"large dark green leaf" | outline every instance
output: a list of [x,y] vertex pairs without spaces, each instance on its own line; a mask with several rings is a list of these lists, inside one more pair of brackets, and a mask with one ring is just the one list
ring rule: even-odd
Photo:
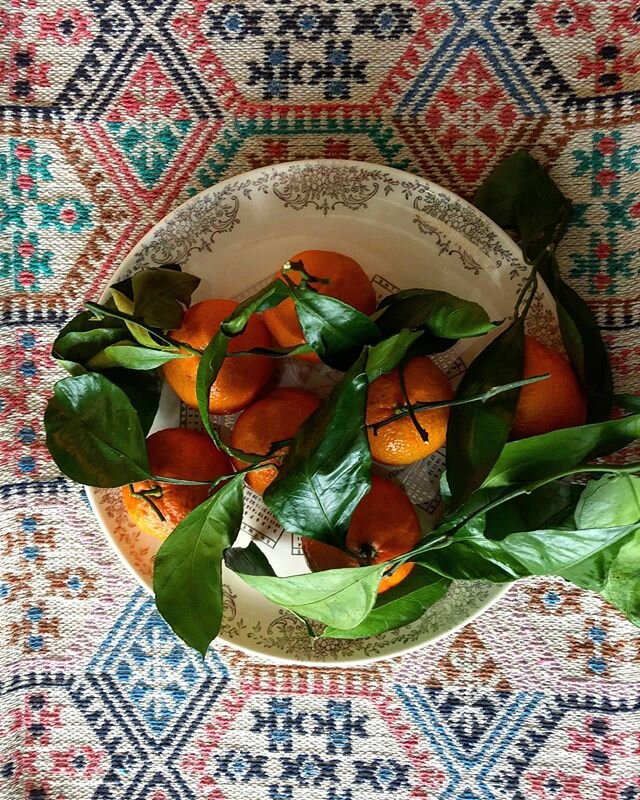
[[53,344],[52,351],[53,355],[56,359],[83,365],[93,356],[107,346],[126,338],[127,334],[126,327],[122,321],[114,319],[96,319],[90,311],[83,311],[76,315],[63,327]]
[[[581,495],[582,486],[557,480],[528,493],[522,494],[492,509],[485,515],[486,523],[485,535],[491,539],[501,539],[511,533],[527,530],[555,527],[574,527],[573,522],[574,511]],[[509,490],[505,486],[497,489],[479,490],[473,496],[479,495],[481,499],[494,501]],[[590,524],[580,527],[592,527]]]
[[133,314],[148,325],[164,330],[171,330],[180,326],[184,313],[184,308],[190,304],[191,297],[201,280],[197,277],[177,270],[157,268],[135,273],[131,279],[134,303]]
[[44,418],[47,446],[55,462],[63,473],[77,482],[99,487],[114,487],[148,478],[150,473],[143,431],[138,417],[126,394],[103,376],[94,373],[64,379],[55,385],[53,397],[49,400]]
[[354,308],[333,297],[321,294],[303,284],[290,288],[291,295],[295,303],[296,311],[306,341],[326,364],[339,369],[344,369],[351,365],[365,345],[377,342],[380,337],[379,329],[371,319]]
[[371,459],[364,422],[366,402],[367,379],[364,370],[367,354],[363,354],[318,408],[307,420],[298,432],[282,464],[278,476],[265,492],[264,501],[286,530],[335,543],[340,543],[354,509],[370,487]]
[[360,624],[346,631],[335,627],[327,627],[322,635],[326,638],[363,638],[373,636],[399,628],[417,620],[432,606],[446,594],[450,581],[437,574],[416,565],[411,573],[402,583],[379,596],[374,607]]
[[406,329],[426,331],[433,336],[454,341],[459,339],[484,335],[495,327],[484,308],[475,302],[465,300],[444,291],[421,289],[410,289],[400,291],[384,299],[379,306],[383,310],[376,323],[385,337]]
[[160,380],[155,372],[134,372],[124,369],[116,368],[109,371],[108,379],[122,390],[127,396],[131,404],[137,412],[144,435],[146,436],[153,424],[159,405],[161,386]]
[[607,352],[597,321],[592,311],[577,293],[561,279],[557,262],[554,257],[541,259],[539,269],[556,301],[561,332],[566,351],[587,394],[588,408],[588,421],[595,422],[607,419],[611,411],[613,396],[613,380]]
[[634,413],[640,413],[640,396],[629,394],[619,394],[614,396],[614,405],[626,411]]
[[491,173],[479,189],[474,199],[475,205],[503,228],[517,229],[525,241],[530,241],[540,234],[552,227],[558,222],[567,206],[567,202],[555,183],[534,158],[526,150],[520,150],[502,161]]
[[[518,397],[519,389],[495,395],[488,402],[452,407],[449,419],[447,435],[447,478],[454,507],[461,505],[483,482],[492,469],[508,439]],[[456,400],[486,392],[496,385],[496,378],[505,383],[517,382],[522,376],[524,352],[524,320],[519,318],[496,338],[476,357],[467,370],[456,392]]]
[[343,629],[351,629],[358,625],[368,615],[376,600],[378,583],[385,568],[384,564],[365,567],[336,569],[287,577],[279,577],[245,574],[239,574],[243,580],[277,605],[287,608],[298,615],[316,620],[332,627]]
[[586,462],[615,451],[640,437],[640,413],[614,420],[571,428],[563,429],[508,443],[484,483],[483,487],[495,487],[521,483],[527,483],[548,477],[562,471],[571,469]]
[[188,645],[196,649],[204,656],[210,643],[217,635],[222,620],[223,604],[221,571],[224,551],[231,546],[240,528],[243,510],[243,475],[237,475],[183,519],[160,547],[154,562],[153,586],[158,610],[177,635]]

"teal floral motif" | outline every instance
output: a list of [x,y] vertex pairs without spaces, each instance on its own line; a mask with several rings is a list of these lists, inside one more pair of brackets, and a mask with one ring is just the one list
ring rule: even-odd
[[0,279],[12,279],[14,291],[26,291],[36,292],[41,290],[40,279],[53,276],[53,271],[50,265],[53,253],[40,247],[38,236],[35,232],[30,232],[24,236],[16,230],[12,238],[12,253],[0,252]]
[[93,227],[91,215],[94,207],[90,204],[86,204],[75,198],[60,198],[52,203],[38,203],[38,210],[41,215],[41,228],[54,228],[58,232],[78,232],[84,229]]
[[589,151],[585,150],[573,150],[572,154],[577,163],[572,175],[579,177],[590,176],[591,180],[591,193],[593,197],[617,197],[620,192],[620,178],[626,174],[634,174],[640,171],[640,145],[621,146],[622,134],[619,130],[609,133],[594,132],[591,137],[593,149]]
[[0,233],[12,227],[21,228],[25,228],[24,217],[25,206],[21,203],[11,204],[0,197]]
[[592,289],[597,292],[603,292],[607,294],[615,294],[618,279],[631,277],[638,257],[637,250],[623,252],[618,233],[613,231],[601,232],[593,231],[590,236],[588,254],[572,253],[570,257],[574,265],[570,272],[571,277],[580,278],[587,276]]
[[32,200],[38,197],[38,182],[49,182],[54,180],[49,167],[53,159],[48,153],[37,157],[37,145],[35,141],[15,138],[9,138],[9,155],[0,154],[0,181],[8,181],[10,193],[12,197]]
[[121,148],[127,159],[147,188],[153,188],[165,173],[171,160],[175,155],[191,130],[194,123],[188,120],[178,120],[165,123],[151,121],[142,121],[134,125],[123,122],[108,122],[107,126],[110,132]]
[[638,225],[638,220],[640,220],[640,193],[636,192],[629,192],[619,202],[609,201],[603,203],[604,207],[607,213],[607,217],[604,223],[604,227],[611,228],[623,227],[626,230],[634,230]]

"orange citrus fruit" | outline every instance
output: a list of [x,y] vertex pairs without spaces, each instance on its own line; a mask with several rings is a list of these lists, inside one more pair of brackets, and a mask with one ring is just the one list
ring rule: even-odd
[[[301,537],[302,549],[310,569],[316,571],[346,567],[353,567],[381,563],[408,552],[416,546],[421,536],[419,520],[415,510],[403,489],[386,479],[373,475],[371,482],[371,488],[356,507],[350,522],[344,550],[308,537]],[[381,579],[378,588],[380,594],[401,582],[413,569],[414,564],[408,561]]]
[[521,387],[511,432],[511,438],[519,439],[545,433],[557,429],[581,425],[585,423],[587,415],[587,406],[585,394],[570,363],[560,354],[532,337],[526,335],[524,351],[524,370],[523,377],[527,378],[549,373],[549,379]]
[[[428,435],[428,441],[424,442],[408,414],[376,430],[368,427],[368,437],[372,457],[377,462],[390,465],[406,465],[425,458],[445,444],[449,407],[416,412],[417,419]],[[427,356],[416,356],[407,362],[404,373],[404,381],[410,403],[444,401],[451,400],[453,394],[449,381],[445,374]],[[368,391],[366,417],[367,426],[392,417],[400,409],[406,405],[398,368],[372,381]]]
[[[303,423],[319,405],[320,401],[316,395],[303,389],[284,387],[274,390],[244,410],[237,419],[231,437],[231,445],[245,452],[265,454],[269,451],[273,443],[293,437]],[[261,496],[278,473],[275,466],[247,473],[245,482]],[[248,465],[237,459],[232,460],[239,470]],[[281,448],[276,455],[278,461],[288,448]]]
[[[376,305],[375,293],[368,277],[359,264],[353,259],[337,252],[318,250],[307,250],[294,255],[288,260],[302,262],[307,273],[315,277],[329,279],[328,284],[312,283],[311,286],[321,294],[334,297],[368,315],[374,312]],[[287,299],[276,307],[263,312],[264,320],[278,345],[285,347],[295,347],[305,342],[293,300]],[[298,356],[314,364],[319,362],[319,358],[315,353]],[[300,283],[300,274],[289,270],[288,275],[296,283]],[[283,274],[282,270],[275,275],[280,278]]]
[[[151,472],[156,476],[189,480],[212,481],[223,475],[231,473],[231,465],[226,455],[220,451],[206,433],[182,428],[170,428],[156,432],[147,438],[146,443]],[[149,480],[122,487],[122,495],[125,507],[134,523],[144,532],[162,539],[166,538],[186,515],[208,498],[210,488],[207,484],[197,485],[177,485]],[[134,493],[149,492],[148,501],[132,493],[132,487]],[[164,516],[163,521],[157,511]]]
[[[225,360],[211,389],[209,404],[209,411],[214,414],[234,413],[248,406],[262,391],[273,375],[274,367],[273,360],[263,356],[242,356]],[[171,338],[203,350],[219,329],[221,323],[234,311],[238,304],[234,301],[223,299],[210,299],[195,304],[186,311],[180,328],[169,333]],[[197,407],[196,388],[196,376],[200,358],[195,356],[168,361],[163,367],[163,373],[167,382],[184,403],[192,407]],[[228,349],[230,353],[252,349],[256,347],[272,347],[273,341],[261,317],[254,314],[242,334],[231,339]]]

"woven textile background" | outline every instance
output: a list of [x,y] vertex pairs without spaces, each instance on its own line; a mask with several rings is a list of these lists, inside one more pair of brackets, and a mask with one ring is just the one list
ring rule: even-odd
[[621,392],[640,389],[640,5],[634,0],[319,0],[306,3],[287,0],[3,0],[0,11],[0,265],[2,316],[0,331],[0,457],[3,513],[0,549],[0,796],[4,800],[202,800],[353,800],[451,798],[457,800],[635,800],[640,797],[640,633],[597,598],[556,580],[523,582],[475,623],[431,648],[368,668],[331,670],[272,666],[220,646],[203,663],[174,638],[109,549],[79,488],[60,476],[43,447],[42,414],[56,371],[48,351],[56,329],[89,298],[95,298],[120,260],[151,224],[202,187],[260,165],[307,157],[359,158],[414,171],[468,196],[494,165],[519,146],[531,148],[577,205],[561,254],[566,277],[591,303],[603,328]]

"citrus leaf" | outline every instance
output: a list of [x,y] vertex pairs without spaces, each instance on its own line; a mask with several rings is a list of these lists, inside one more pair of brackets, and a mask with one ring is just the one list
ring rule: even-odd
[[282,463],[278,476],[265,492],[264,501],[286,530],[335,543],[340,541],[355,507],[370,488],[371,459],[364,421],[366,401],[367,381],[364,369],[367,354],[363,354],[299,430]]
[[200,283],[200,278],[181,271],[172,269],[155,268],[135,273],[131,279],[133,295],[133,315],[140,318],[147,325],[164,330],[179,328],[186,308],[190,303],[192,294]]
[[384,336],[389,336],[404,329],[427,331],[433,336],[454,341],[459,339],[484,335],[495,327],[484,308],[475,302],[465,300],[444,291],[423,289],[410,289],[400,291],[384,299],[379,305],[383,312],[375,321]]
[[301,616],[313,619],[336,628],[345,629],[355,628],[368,614],[376,601],[378,584],[386,565],[381,564],[365,567],[345,568],[285,577],[277,577],[239,573],[241,578],[275,604],[284,607]]
[[423,334],[419,331],[415,332],[405,329],[369,348],[366,364],[366,372],[369,383],[384,374],[396,368],[405,356],[410,348]]
[[326,364],[337,369],[345,369],[353,363],[364,346],[377,342],[380,338],[379,330],[371,319],[354,308],[331,296],[321,294],[303,284],[296,286],[290,286],[289,290],[295,305],[298,318],[306,341]]
[[224,551],[231,546],[240,528],[243,510],[243,475],[237,475],[184,518],[162,544],[154,560],[153,585],[157,609],[176,634],[189,646],[199,651],[204,657],[210,643],[218,634],[223,614],[222,565]]
[[437,574],[416,565],[411,573],[402,583],[379,596],[373,608],[362,622],[353,628],[345,630],[334,627],[327,627],[322,634],[323,638],[346,638],[350,639],[370,637],[399,628],[417,620],[432,606],[446,594],[450,581]]
[[150,473],[143,431],[138,417],[126,394],[102,375],[88,374],[67,378],[55,384],[53,396],[49,400],[44,417],[47,446],[56,464],[65,475],[80,483],[100,487],[114,487],[149,478]]
[[586,462],[615,451],[640,438],[640,413],[613,420],[557,430],[513,442],[507,443],[482,487],[495,487],[532,482],[581,465]]
[[[447,451],[447,476],[453,507],[461,505],[473,491],[482,485],[498,458],[508,438],[520,390],[516,389],[496,395],[486,402],[452,407],[448,423],[446,447]],[[493,340],[474,360],[467,369],[455,395],[456,400],[474,396],[490,390],[495,384],[497,368],[501,379],[506,384],[520,380],[523,372],[524,346],[524,318],[519,318]]]
[[564,345],[571,362],[587,394],[588,422],[595,422],[607,419],[611,411],[613,400],[613,379],[607,351],[596,318],[588,306],[576,292],[561,279],[557,262],[554,257],[541,259],[538,268],[556,301],[560,328]]
[[233,547],[226,550],[224,556],[225,563],[227,567],[237,573],[241,573],[253,575],[266,575],[275,576],[275,573],[265,554],[255,542],[251,541],[245,548]]
[[145,437],[153,424],[159,407],[161,384],[157,374],[153,372],[132,371],[120,368],[109,370],[108,379],[124,392],[137,413]]
[[191,357],[191,353],[171,352],[147,348],[136,344],[123,342],[107,346],[91,358],[86,365],[89,370],[99,370],[120,367],[135,370],[151,370],[177,358]]

